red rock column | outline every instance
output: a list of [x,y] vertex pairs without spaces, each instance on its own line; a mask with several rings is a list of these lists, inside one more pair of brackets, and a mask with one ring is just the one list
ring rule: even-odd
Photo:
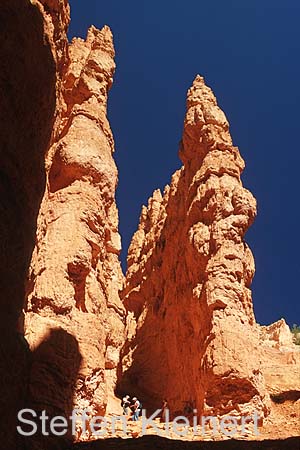
[[117,169],[113,159],[114,141],[106,115],[107,93],[111,85],[115,67],[112,34],[107,26],[100,31],[91,26],[86,40],[74,39],[68,49],[68,55],[63,66],[62,79],[58,98],[59,120],[46,159],[46,187],[39,212],[37,223],[36,243],[30,264],[26,312],[26,336],[34,356],[30,380],[30,396],[33,407],[39,409],[46,405],[51,414],[62,412],[68,414],[74,407],[82,409],[88,407],[94,415],[104,414],[109,397],[113,394],[120,351],[124,338],[124,307],[120,301],[118,292],[122,284],[122,275],[118,256],[121,248],[120,237],[118,231],[118,214],[115,202],[115,191],[117,183]]
[[160,406],[162,399],[167,398],[173,412],[181,412],[188,408],[196,408],[198,413],[223,414],[236,410],[238,414],[251,412],[256,408],[261,415],[267,412],[267,398],[257,356],[258,339],[252,305],[250,285],[254,272],[254,263],[251,251],[242,238],[256,215],[256,202],[250,192],[243,188],[240,177],[244,164],[237,148],[232,145],[227,119],[218,106],[212,91],[205,84],[203,78],[197,76],[188,94],[186,115],[180,154],[184,166],[172,176],[171,185],[166,187],[163,197],[157,190],[142,211],[139,227],[132,240],[128,257],[128,269],[123,297],[129,311],[128,322],[128,341],[123,360],[124,376],[121,384],[127,387],[137,383],[141,394],[155,407]]

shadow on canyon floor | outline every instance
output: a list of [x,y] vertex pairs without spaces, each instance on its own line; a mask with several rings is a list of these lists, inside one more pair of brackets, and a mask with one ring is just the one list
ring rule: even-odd
[[187,442],[176,440],[171,440],[156,436],[146,436],[136,439],[109,439],[96,441],[89,443],[78,444],[73,446],[71,450],[106,450],[110,449],[117,450],[187,450],[262,450],[299,450],[300,446],[300,438],[296,437],[283,440],[246,441],[242,440],[234,440],[218,442]]
[[50,418],[59,415],[69,417],[74,407],[73,400],[75,384],[82,359],[78,347],[77,339],[63,329],[52,329],[43,339],[32,353],[22,335],[11,335],[7,341],[0,348],[1,365],[6,367],[6,377],[1,377],[1,404],[3,408],[0,436],[1,442],[6,442],[6,450],[60,450],[70,443],[72,436],[56,437],[51,438],[41,434],[41,423],[37,421],[37,433],[29,437],[25,437],[17,432],[17,425],[21,427],[22,432],[27,433],[33,429],[31,425],[26,426],[24,419],[34,421],[32,414],[28,415],[23,414],[22,418],[18,421],[18,411],[29,408],[39,416],[44,409]]
[[[51,330],[35,350],[30,355],[29,374],[28,379],[27,394],[25,399],[24,406],[33,410],[39,417],[43,410],[46,410],[49,420],[53,417],[60,415],[69,418],[75,405],[73,399],[75,386],[82,358],[78,347],[78,343],[74,336],[62,329],[58,328]],[[45,436],[40,433],[41,429],[41,424],[37,420],[38,431],[33,437],[22,437],[18,434],[18,443],[17,450],[60,450],[72,441],[70,422],[68,427],[70,434],[62,437],[52,436]],[[22,424],[22,430],[26,431],[25,425]],[[48,420],[47,427],[49,432],[49,422]]]

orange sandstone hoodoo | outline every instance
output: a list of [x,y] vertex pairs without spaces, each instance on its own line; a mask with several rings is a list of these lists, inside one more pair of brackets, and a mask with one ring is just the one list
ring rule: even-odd
[[254,272],[254,260],[250,249],[244,241],[244,235],[256,216],[256,202],[251,193],[243,187],[240,178],[244,164],[237,147],[233,146],[226,117],[218,105],[211,89],[206,86],[203,77],[197,76],[188,94],[186,115],[182,140],[179,153],[184,166],[173,175],[170,185],[165,188],[163,195],[157,189],[142,210],[138,229],[133,237],[129,250],[126,283],[121,295],[128,311],[127,326],[127,341],[123,358],[123,385],[129,390],[131,385],[138,387],[144,397],[154,398],[153,407],[159,407],[162,398],[167,398],[172,411],[182,411],[186,402],[200,414],[248,414],[256,410],[262,417],[267,414],[269,401],[259,363],[258,350],[259,343],[253,311],[250,287]]
[[[269,397],[264,388],[264,374],[269,392],[282,398],[299,395],[299,358],[284,321],[262,329],[255,323],[250,288],[255,262],[243,237],[256,216],[256,203],[250,192],[243,188],[240,177],[244,164],[237,148],[232,145],[227,119],[220,109],[212,92],[198,75],[188,93],[187,108],[180,154],[183,165],[173,176],[163,195],[157,189],[142,212],[138,229],[134,235],[128,252],[128,269],[125,282],[120,268],[119,253],[121,249],[115,193],[117,181],[117,169],[113,158],[114,144],[106,113],[108,93],[115,69],[112,35],[108,27],[102,29],[90,28],[86,40],[76,39],[68,43],[69,6],[67,0],[1,0],[2,38],[0,52],[2,75],[0,80],[1,106],[1,175],[0,179],[1,289],[1,329],[5,350],[1,355],[2,404],[12,406],[2,420],[1,438],[9,448],[15,448],[16,412],[25,405],[39,411],[45,409],[51,415],[69,414],[73,408],[90,408],[92,415],[111,413],[115,404],[114,391],[117,386],[127,393],[135,392],[147,408],[158,408],[165,397],[173,414],[196,409],[198,415],[251,414],[256,410],[262,418],[268,413]],[[26,310],[25,336],[30,345],[31,355],[16,329],[17,317],[24,305]]]

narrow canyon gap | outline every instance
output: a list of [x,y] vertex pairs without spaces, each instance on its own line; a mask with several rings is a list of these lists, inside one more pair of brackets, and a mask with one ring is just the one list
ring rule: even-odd
[[[254,318],[251,294],[251,283],[254,273],[254,259],[243,237],[256,216],[256,200],[242,185],[240,176],[245,164],[232,142],[226,117],[217,104],[216,98],[201,76],[197,76],[187,95],[187,110],[179,155],[183,164],[162,193],[157,189],[142,210],[139,225],[130,245],[126,278],[122,273],[119,258],[121,241],[118,229],[118,211],[115,198],[118,175],[113,157],[114,141],[107,115],[107,100],[115,70],[113,38],[108,26],[99,30],[91,25],[85,40],[76,37],[70,44],[66,38],[70,14],[68,0],[4,0],[0,8],[2,73],[0,79],[1,99],[0,171],[1,295],[1,380],[2,432],[9,450],[22,448],[16,433],[16,413],[24,404],[38,411],[46,409],[50,417],[62,413],[68,416],[73,408],[89,408],[93,415],[112,414],[119,401],[116,396],[127,393],[140,395],[144,406],[150,411],[167,398],[173,414],[184,414],[188,408],[197,408],[198,415],[250,414],[256,409],[262,420],[268,416],[271,406],[270,396],[297,397],[300,391],[299,370],[300,359],[284,319],[267,327],[259,327]],[[30,448],[61,449],[65,443],[81,437],[78,429],[76,436],[67,435],[62,439],[35,437],[30,441]],[[20,319],[22,306],[25,310],[24,330]]]

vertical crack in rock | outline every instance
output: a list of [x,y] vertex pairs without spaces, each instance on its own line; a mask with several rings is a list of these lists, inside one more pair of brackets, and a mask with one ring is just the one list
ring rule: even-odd
[[129,311],[127,322],[127,340],[122,357],[123,375],[120,385],[121,389],[129,389],[133,387],[155,407],[159,407],[163,398],[167,398],[173,412],[185,412],[196,407],[198,414],[247,414],[256,409],[263,417],[268,411],[268,396],[265,391],[258,356],[258,337],[255,328],[250,286],[254,271],[253,255],[244,240],[244,235],[256,216],[256,202],[250,192],[243,188],[240,177],[244,164],[237,147],[233,146],[226,117],[219,107],[210,88],[206,86],[202,77],[197,76],[187,95],[187,109],[182,140],[179,153],[184,166],[173,175],[170,186],[166,186],[163,196],[158,189],[149,200],[148,205],[142,209],[138,230],[133,237],[128,254],[128,269],[122,297]]

